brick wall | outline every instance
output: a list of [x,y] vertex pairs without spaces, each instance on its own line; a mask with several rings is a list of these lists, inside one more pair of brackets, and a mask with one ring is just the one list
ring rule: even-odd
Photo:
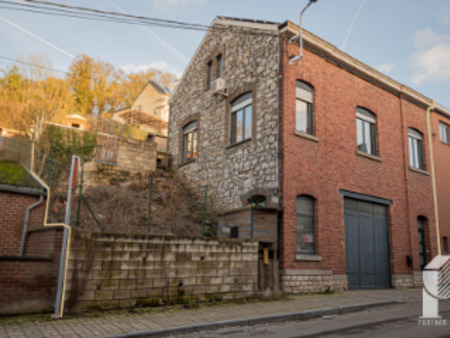
[[[436,238],[431,181],[428,171],[430,167],[427,139],[426,107],[417,105],[387,91],[331,62],[330,57],[308,49],[307,44],[302,61],[294,65],[288,65],[288,56],[298,54],[298,48],[282,40],[281,122],[281,144],[282,154],[280,162],[283,212],[282,262],[284,289],[295,291],[309,291],[308,283],[300,283],[306,278],[301,271],[309,271],[309,276],[318,280],[329,279],[328,283],[339,288],[347,284],[334,280],[332,276],[346,276],[345,245],[344,198],[338,193],[341,189],[392,200],[393,204],[389,208],[389,225],[392,283],[394,287],[413,285],[413,271],[420,271],[417,217],[424,216],[428,219],[427,234],[428,250],[427,257],[429,261],[436,253]],[[297,195],[308,195],[316,198],[316,233],[317,259],[298,259],[296,254],[297,248],[296,199]],[[314,111],[315,139],[303,137],[295,133],[295,116],[296,80],[306,81],[314,88]],[[366,156],[357,152],[356,135],[356,106],[364,107],[377,115],[377,136],[379,153],[377,158]],[[425,171],[411,170],[409,166],[408,139],[407,132],[408,127],[416,128],[424,135]],[[406,255],[413,255],[414,265],[410,269],[406,263]]]
[[[36,196],[0,191],[0,231],[1,235],[0,240],[0,256],[12,256],[19,255],[20,251],[20,244],[22,236],[25,213],[27,208],[38,201],[39,197]],[[42,226],[44,217],[46,203],[44,198],[43,203],[39,206],[31,211],[28,226]]]
[[94,309],[105,309],[143,305],[155,305],[165,303],[193,301],[202,301],[212,299],[229,299],[251,297],[257,290],[258,263],[257,259],[258,245],[257,241],[222,240],[203,238],[179,238],[164,236],[124,235],[102,234],[83,232],[73,238],[74,244],[70,255],[67,291],[67,307],[73,310]]
[[[437,189],[439,214],[440,230],[442,252],[446,254],[450,254],[450,211],[449,205],[450,197],[450,145],[442,142],[440,135],[439,126],[440,122],[444,123],[448,126],[450,126],[450,118],[444,116],[433,112],[432,116],[433,145],[435,164],[436,183]],[[449,251],[444,252],[443,241],[443,237],[447,237],[448,249]],[[448,136],[450,137],[450,132]]]
[[50,310],[54,305],[55,300],[62,238],[62,228],[46,228],[45,230],[30,233],[27,237],[26,253],[25,257],[0,257],[0,314],[5,314],[28,313]]

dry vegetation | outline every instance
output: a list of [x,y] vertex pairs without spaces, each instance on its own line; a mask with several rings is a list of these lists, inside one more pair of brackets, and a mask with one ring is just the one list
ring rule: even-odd
[[[203,222],[204,202],[200,191],[196,191],[172,174],[160,171],[154,175],[153,182],[151,213],[150,234],[189,236],[202,236],[203,230]],[[83,189],[83,195],[101,225],[106,232],[137,233],[147,233],[148,225],[149,194],[150,190],[150,178],[127,181],[116,185],[100,185]],[[62,221],[64,217],[64,202],[65,198],[64,191],[54,193],[51,214],[55,221]],[[80,228],[96,231],[100,230],[85,204],[81,201],[79,224]],[[207,234],[214,235],[213,225],[216,217],[210,205],[207,214]],[[71,223],[75,227],[79,201],[78,191],[74,196],[71,217]]]

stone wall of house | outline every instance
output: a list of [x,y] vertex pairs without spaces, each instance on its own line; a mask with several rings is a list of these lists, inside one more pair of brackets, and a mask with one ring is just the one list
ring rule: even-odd
[[238,299],[254,296],[257,290],[258,258],[258,241],[240,240],[220,240],[208,238],[185,238],[160,236],[104,234],[85,232],[78,232],[73,238],[70,252],[66,298],[66,309],[73,311],[78,310],[122,308],[127,307],[205,301],[212,299]]
[[[222,210],[240,207],[243,196],[256,189],[266,190],[267,204],[271,206],[278,206],[277,187],[277,115],[278,105],[277,98],[278,42],[276,25],[265,25],[248,23],[248,27],[224,26],[224,30],[211,31],[207,33],[192,62],[186,71],[172,99],[169,126],[169,152],[173,157],[173,163],[176,170],[197,185],[208,185],[215,202]],[[230,145],[231,101],[248,91],[252,92],[253,123],[252,138],[239,144]],[[197,121],[198,135],[197,159],[189,163],[182,164],[182,128],[192,121]],[[228,96],[212,93],[207,81],[208,61],[213,63],[215,78],[217,77],[217,57],[221,53],[223,60],[223,77],[226,81]],[[219,19],[217,26],[223,27]]]

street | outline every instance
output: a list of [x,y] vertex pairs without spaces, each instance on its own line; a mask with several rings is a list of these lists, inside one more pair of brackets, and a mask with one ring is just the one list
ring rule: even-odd
[[291,321],[271,323],[253,326],[228,327],[214,331],[202,331],[182,336],[195,337],[315,337],[393,337],[399,338],[404,337],[450,337],[450,301],[440,301],[440,314],[447,322],[446,326],[435,327],[418,325],[418,319],[422,311],[422,304],[419,302],[379,308],[339,315],[332,315],[305,321]]

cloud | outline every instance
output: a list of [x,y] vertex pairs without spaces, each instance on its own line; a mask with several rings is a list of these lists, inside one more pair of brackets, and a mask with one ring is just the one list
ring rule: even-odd
[[182,8],[184,8],[192,6],[201,6],[205,5],[206,1],[207,0],[149,0],[155,8],[155,9],[159,10],[168,14],[173,14],[178,11]]
[[127,64],[121,67],[121,68],[125,73],[129,73],[144,72],[151,69],[157,69],[166,72],[172,73],[176,75],[179,79],[181,77],[182,73],[183,72],[178,69],[173,67],[166,62],[168,61],[162,60],[157,60],[159,61],[155,61],[148,64],[135,64],[133,63]]
[[410,67],[412,70],[412,75],[411,80],[413,84],[419,85],[430,80],[437,81],[450,81],[450,35],[438,34],[427,28],[416,33],[413,43],[415,50],[410,56]]
[[387,64],[389,63],[385,64],[382,64],[376,67],[376,69],[380,71],[385,73],[389,73],[391,71],[395,68],[395,65],[391,64]]

